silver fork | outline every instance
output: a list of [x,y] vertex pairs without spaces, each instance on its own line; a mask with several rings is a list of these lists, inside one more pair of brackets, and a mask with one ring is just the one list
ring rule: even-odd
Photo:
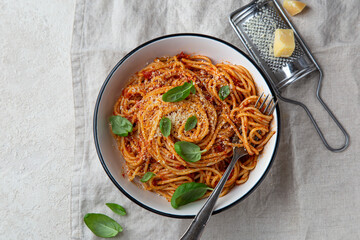
[[[217,185],[212,193],[209,197],[206,202],[196,216],[187,230],[184,234],[180,239],[183,240],[198,240],[201,236],[210,217],[211,216],[218,198],[230,174],[233,169],[236,162],[242,157],[248,155],[247,151],[243,148],[233,147],[233,156],[231,161],[224,174]],[[273,97],[266,106],[264,106],[269,96],[268,94],[262,104],[257,108],[265,114],[271,115],[276,107],[277,101],[275,103]],[[256,102],[255,107],[259,104],[261,98],[263,97],[264,93],[262,93]],[[273,104],[268,112],[267,111],[271,104]],[[266,109],[262,110],[263,106]],[[238,140],[233,139],[233,142]]]

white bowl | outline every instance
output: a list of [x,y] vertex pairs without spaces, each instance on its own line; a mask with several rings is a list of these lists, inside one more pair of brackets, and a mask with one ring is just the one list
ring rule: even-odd
[[[175,34],[157,38],[145,43],[133,50],[122,59],[118,63],[109,74],[100,90],[95,107],[94,118],[94,135],[97,152],[101,163],[109,177],[121,192],[134,202],[146,209],[165,216],[181,218],[190,218],[195,216],[205,202],[205,199],[188,204],[178,209],[172,208],[170,203],[164,198],[152,192],[143,189],[131,182],[125,177],[122,176],[125,166],[125,162],[110,132],[108,120],[113,112],[113,106],[120,95],[130,76],[143,68],[157,57],[166,56],[173,56],[183,51],[188,54],[200,54],[210,57],[214,63],[225,61],[244,66],[253,75],[258,91],[262,91],[266,93],[270,93],[275,96],[270,84],[265,78],[264,75],[251,59],[245,55],[242,51],[230,44],[222,40],[209,36],[197,34]],[[277,106],[271,126],[276,133],[267,144],[260,156],[257,166],[250,174],[248,181],[242,185],[236,186],[225,196],[218,199],[214,213],[218,213],[234,205],[247,196],[258,186],[268,172],[273,161],[278,147],[280,124],[278,107]]]

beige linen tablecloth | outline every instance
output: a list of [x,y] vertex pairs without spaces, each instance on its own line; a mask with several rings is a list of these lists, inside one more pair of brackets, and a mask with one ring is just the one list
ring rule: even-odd
[[[360,66],[360,4],[359,0],[345,1],[323,1],[307,0],[307,10],[291,19],[312,51],[325,73],[324,85],[322,92],[324,99],[351,135],[351,146],[343,153],[332,153],[325,149],[304,111],[298,107],[280,102],[281,118],[281,139],[279,151],[270,172],[260,186],[246,199],[230,209],[212,217],[203,235],[204,239],[360,239],[360,143],[359,139],[360,131]],[[76,122],[76,141],[72,180],[71,215],[72,239],[97,239],[83,223],[83,216],[89,212],[102,212],[116,219],[124,228],[123,233],[119,234],[119,239],[178,239],[192,221],[164,217],[143,209],[125,197],[111,182],[105,173],[98,159],[93,141],[92,120],[95,101],[100,87],[111,69],[125,54],[140,44],[158,36],[181,32],[193,32],[211,35],[229,42],[243,49],[242,45],[228,22],[229,13],[249,2],[247,1],[189,1],[128,1],[78,0],[76,6],[72,48],[72,64]],[[286,93],[309,104],[331,143],[335,145],[343,142],[342,136],[314,98],[316,79],[301,82],[289,88]],[[103,204],[107,202],[115,202],[124,206],[129,214],[124,217],[117,217]]]

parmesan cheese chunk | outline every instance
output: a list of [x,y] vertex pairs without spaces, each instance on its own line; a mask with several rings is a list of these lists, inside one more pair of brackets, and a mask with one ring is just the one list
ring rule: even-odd
[[283,5],[283,6],[290,15],[293,16],[301,12],[306,6],[306,4],[302,2],[293,0],[284,0]]
[[292,54],[295,48],[295,43],[293,30],[289,29],[276,29],[275,32],[274,46],[273,48],[275,57],[290,57]]

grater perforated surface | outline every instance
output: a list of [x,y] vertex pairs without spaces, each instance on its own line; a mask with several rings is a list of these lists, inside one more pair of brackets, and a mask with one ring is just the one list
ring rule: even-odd
[[259,52],[262,59],[266,62],[270,69],[274,72],[283,67],[288,63],[290,63],[294,61],[305,54],[297,41],[295,39],[295,49],[291,57],[285,58],[279,58],[273,56],[273,49],[274,33],[276,29],[288,29],[288,26],[273,7],[268,5],[264,5],[260,7],[256,13],[243,24],[243,28]]

